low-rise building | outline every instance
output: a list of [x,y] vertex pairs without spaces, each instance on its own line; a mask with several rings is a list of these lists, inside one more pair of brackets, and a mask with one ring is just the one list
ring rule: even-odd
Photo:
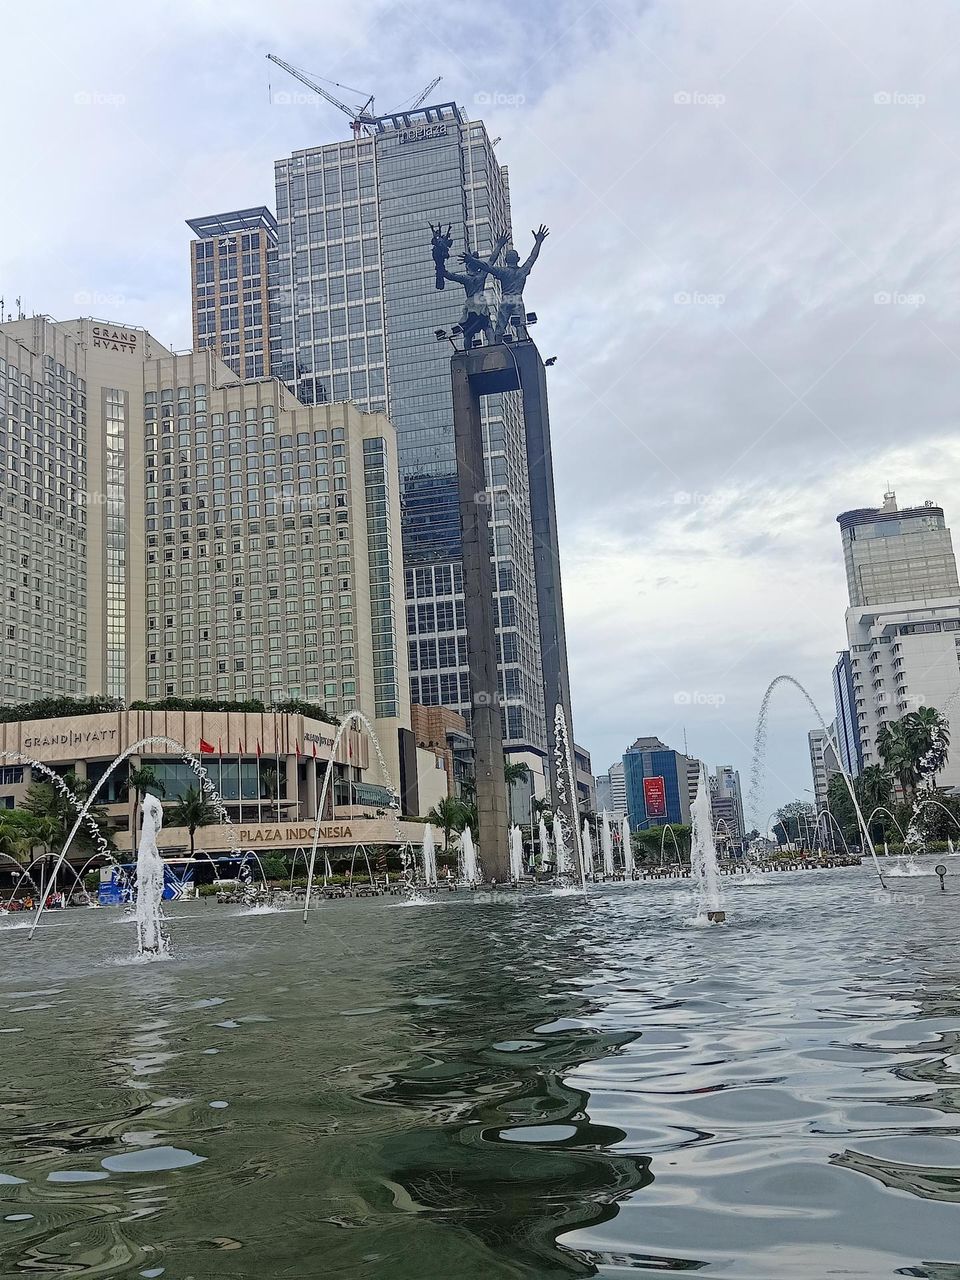
[[[357,844],[401,847],[422,841],[423,825],[403,820],[395,779],[383,776],[375,749],[363,728],[345,728],[337,741],[337,727],[302,713],[151,709],[110,711],[61,718],[0,722],[0,804],[23,805],[30,783],[48,780],[47,769],[63,776],[72,774],[97,789],[97,800],[118,828],[114,839],[121,854],[132,852],[131,830],[135,795],[127,786],[128,772],[148,763],[163,788],[159,797],[166,806],[203,785],[199,769],[222,803],[228,820],[196,831],[197,847],[212,855],[228,855],[238,848],[290,853],[311,843],[319,820],[323,847],[348,849]],[[190,843],[186,829],[165,826],[159,843],[165,854],[186,850]]]

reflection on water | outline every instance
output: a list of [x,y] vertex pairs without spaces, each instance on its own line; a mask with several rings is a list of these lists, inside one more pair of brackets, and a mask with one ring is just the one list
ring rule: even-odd
[[736,1280],[827,1276],[960,1278],[960,1017],[954,937],[959,894],[934,892],[878,902],[862,870],[769,877],[761,888],[729,888],[729,928],[691,933],[670,884],[614,886],[591,896],[481,902],[450,896],[423,913],[376,901],[327,904],[304,929],[296,918],[187,903],[171,923],[175,961],[165,965],[121,965],[130,944],[113,911],[62,913],[28,945],[20,932],[0,927],[0,1276],[372,1277],[376,1278],[638,1276],[697,1270]]

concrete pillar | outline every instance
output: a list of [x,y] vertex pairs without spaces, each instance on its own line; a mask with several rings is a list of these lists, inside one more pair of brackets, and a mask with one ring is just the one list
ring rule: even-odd
[[510,350],[500,345],[456,353],[451,360],[456,452],[461,526],[467,648],[471,693],[471,729],[474,742],[479,848],[485,876],[502,881],[509,879],[508,820],[497,655],[494,589],[490,541],[490,505],[485,476],[480,407],[481,396],[518,388],[519,380]]
[[318,817],[317,810],[319,790],[316,761],[308,757],[306,764],[306,806],[307,812],[302,816],[312,819]]
[[286,786],[286,800],[281,807],[287,818],[296,821],[299,817],[299,791],[298,760],[295,755],[286,755],[285,760]]

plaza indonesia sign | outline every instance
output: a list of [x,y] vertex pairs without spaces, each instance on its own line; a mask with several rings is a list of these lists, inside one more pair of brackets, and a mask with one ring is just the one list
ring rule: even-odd
[[[239,829],[239,838],[241,845],[261,843],[278,844],[302,844],[313,841],[316,830],[315,825],[288,825],[280,827],[260,826]],[[322,825],[319,830],[319,841],[330,842],[351,839],[352,833],[350,825]]]
[[663,776],[655,776],[643,778],[643,790],[646,816],[650,818],[666,816],[665,782]]

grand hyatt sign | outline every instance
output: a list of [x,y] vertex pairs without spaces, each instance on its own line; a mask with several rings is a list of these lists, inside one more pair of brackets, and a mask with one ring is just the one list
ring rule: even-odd
[[22,746],[25,751],[49,748],[58,748],[62,747],[75,748],[103,747],[115,742],[117,737],[117,729],[105,729],[78,731],[73,729],[57,732],[51,732],[30,736],[24,736]]
[[131,353],[136,350],[137,340],[137,332],[110,325],[94,324],[92,328],[92,347],[113,351]]
[[[313,841],[317,828],[313,825],[305,825],[291,826],[280,827],[258,826],[238,829],[240,845],[260,843],[281,844],[287,843],[300,844]],[[319,841],[324,842],[352,839],[352,828],[348,825],[322,825],[319,830]]]

